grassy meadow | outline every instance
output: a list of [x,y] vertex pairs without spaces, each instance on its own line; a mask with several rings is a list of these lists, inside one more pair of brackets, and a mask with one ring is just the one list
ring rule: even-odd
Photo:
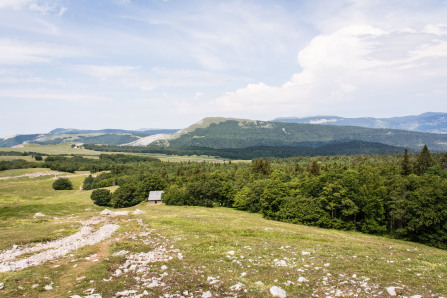
[[[127,290],[135,295],[146,294],[151,298],[166,294],[193,297],[229,296],[248,297],[270,296],[270,287],[277,286],[286,291],[288,297],[355,296],[389,296],[388,288],[403,296],[420,295],[424,297],[447,295],[447,251],[413,243],[357,233],[322,229],[267,220],[258,215],[225,208],[179,207],[142,203],[131,208],[119,209],[130,211],[129,215],[111,216],[99,214],[105,208],[96,206],[90,200],[90,191],[79,190],[85,173],[69,175],[75,190],[58,191],[52,190],[53,174],[29,178],[21,175],[50,170],[44,169],[6,170],[0,175],[15,178],[0,180],[0,254],[16,245],[26,247],[57,240],[77,233],[88,220],[95,230],[107,223],[119,224],[119,228],[112,236],[95,245],[83,246],[63,256],[39,265],[11,272],[0,272],[0,283],[5,284],[0,291],[1,297],[67,297],[75,295],[84,296],[99,294],[103,297],[110,297]],[[150,260],[146,263],[140,262],[136,270],[124,269],[130,257]],[[131,214],[136,209],[143,210],[142,214]],[[46,216],[35,217],[38,211]]]
[[[21,152],[31,152],[40,153],[44,155],[69,155],[73,154],[77,155],[81,155],[88,158],[98,158],[100,154],[117,154],[120,152],[102,152],[80,148],[72,148],[70,143],[61,143],[53,145],[25,144],[25,146],[9,148],[0,148],[0,152],[12,151]],[[156,158],[166,162],[204,162],[202,161],[211,162],[223,162],[224,160],[220,158],[211,156],[196,156],[198,155],[188,156],[172,155],[153,153],[125,153],[125,154],[145,156]],[[23,159],[29,161],[35,161],[31,156],[0,156],[0,160],[6,160]],[[244,160],[242,161],[231,161],[234,162],[249,162]]]

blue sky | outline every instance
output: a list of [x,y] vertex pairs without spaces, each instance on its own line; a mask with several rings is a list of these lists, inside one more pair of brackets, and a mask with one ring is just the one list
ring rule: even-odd
[[269,120],[278,117],[324,115],[389,117],[432,112],[447,112],[447,1],[413,0],[382,1],[378,0],[239,1],[111,0],[0,0],[0,137],[16,134],[47,132],[57,127],[98,129],[103,128],[137,129],[142,128],[183,128],[205,117],[216,116]]

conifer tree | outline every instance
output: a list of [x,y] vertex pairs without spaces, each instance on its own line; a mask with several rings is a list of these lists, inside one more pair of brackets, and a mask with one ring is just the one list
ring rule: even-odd
[[433,160],[429,151],[427,145],[425,145],[422,150],[418,158],[416,168],[416,174],[421,175],[425,173],[429,167],[433,166],[434,164]]
[[409,160],[408,153],[408,149],[405,149],[404,155],[403,158],[401,165],[401,174],[405,176],[410,175],[412,172],[412,168]]
[[317,161],[315,160],[314,160],[311,165],[309,170],[311,175],[318,176],[320,175],[320,167]]
[[442,156],[441,161],[441,168],[446,171],[447,171],[447,152]]

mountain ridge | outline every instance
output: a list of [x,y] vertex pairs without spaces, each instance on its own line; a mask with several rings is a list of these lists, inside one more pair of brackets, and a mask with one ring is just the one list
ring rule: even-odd
[[206,127],[201,127],[202,120],[186,128],[183,132],[162,141],[155,142],[156,145],[180,148],[242,149],[243,148],[264,146],[289,147],[310,147],[316,148],[324,145],[352,141],[356,140],[374,143],[379,143],[391,146],[419,149],[426,144],[433,150],[442,151],[447,150],[447,134],[439,134],[380,128],[369,128],[349,126],[341,126],[295,123],[275,122],[229,118],[225,121],[221,117],[214,123],[208,118],[204,119],[208,119]]
[[281,117],[273,119],[272,122],[299,123],[333,125],[344,126],[356,126],[370,128],[380,128],[399,129],[422,132],[435,133],[447,133],[447,113],[437,112],[427,112],[419,115],[412,115],[386,118],[364,117],[351,118],[336,116],[322,116],[300,117]]

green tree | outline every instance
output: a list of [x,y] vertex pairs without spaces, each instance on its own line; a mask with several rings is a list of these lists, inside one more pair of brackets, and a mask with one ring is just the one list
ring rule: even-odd
[[261,205],[260,198],[269,180],[256,180],[248,184],[241,189],[235,196],[234,201],[233,207],[239,210],[244,210],[255,213],[261,211]]
[[266,160],[264,160],[261,158],[262,159],[257,159],[252,162],[251,169],[252,173],[258,173],[264,175],[270,175],[271,171],[270,163]]
[[112,194],[111,205],[115,208],[121,208],[133,206],[141,202],[141,198],[137,197],[136,194],[137,187],[133,184],[126,184],[121,186]]
[[442,156],[441,161],[441,168],[446,171],[447,171],[447,152]]
[[408,151],[408,149],[405,149],[405,150],[402,162],[401,163],[401,174],[405,176],[407,176],[411,174],[412,173],[412,169],[411,164],[409,160]]
[[166,181],[163,179],[158,175],[153,175],[147,178],[146,178],[138,184],[137,190],[135,195],[143,201],[143,200],[147,199],[150,191],[163,190],[166,188]]
[[111,192],[107,189],[95,189],[97,190],[93,190],[90,197],[96,205],[101,206],[110,206],[110,201],[111,203],[112,196]]
[[73,186],[70,180],[66,178],[58,178],[52,185],[53,189],[58,190],[72,190],[73,188]]
[[93,179],[92,175],[87,176],[84,180],[83,185],[83,190],[89,190],[93,189],[94,177]]
[[315,160],[314,160],[311,165],[309,169],[309,173],[314,176],[319,176],[320,174],[320,167],[317,161]]
[[428,149],[427,145],[425,145],[422,150],[417,160],[416,169],[416,174],[421,175],[425,173],[430,166],[431,168],[434,164],[430,151]]

